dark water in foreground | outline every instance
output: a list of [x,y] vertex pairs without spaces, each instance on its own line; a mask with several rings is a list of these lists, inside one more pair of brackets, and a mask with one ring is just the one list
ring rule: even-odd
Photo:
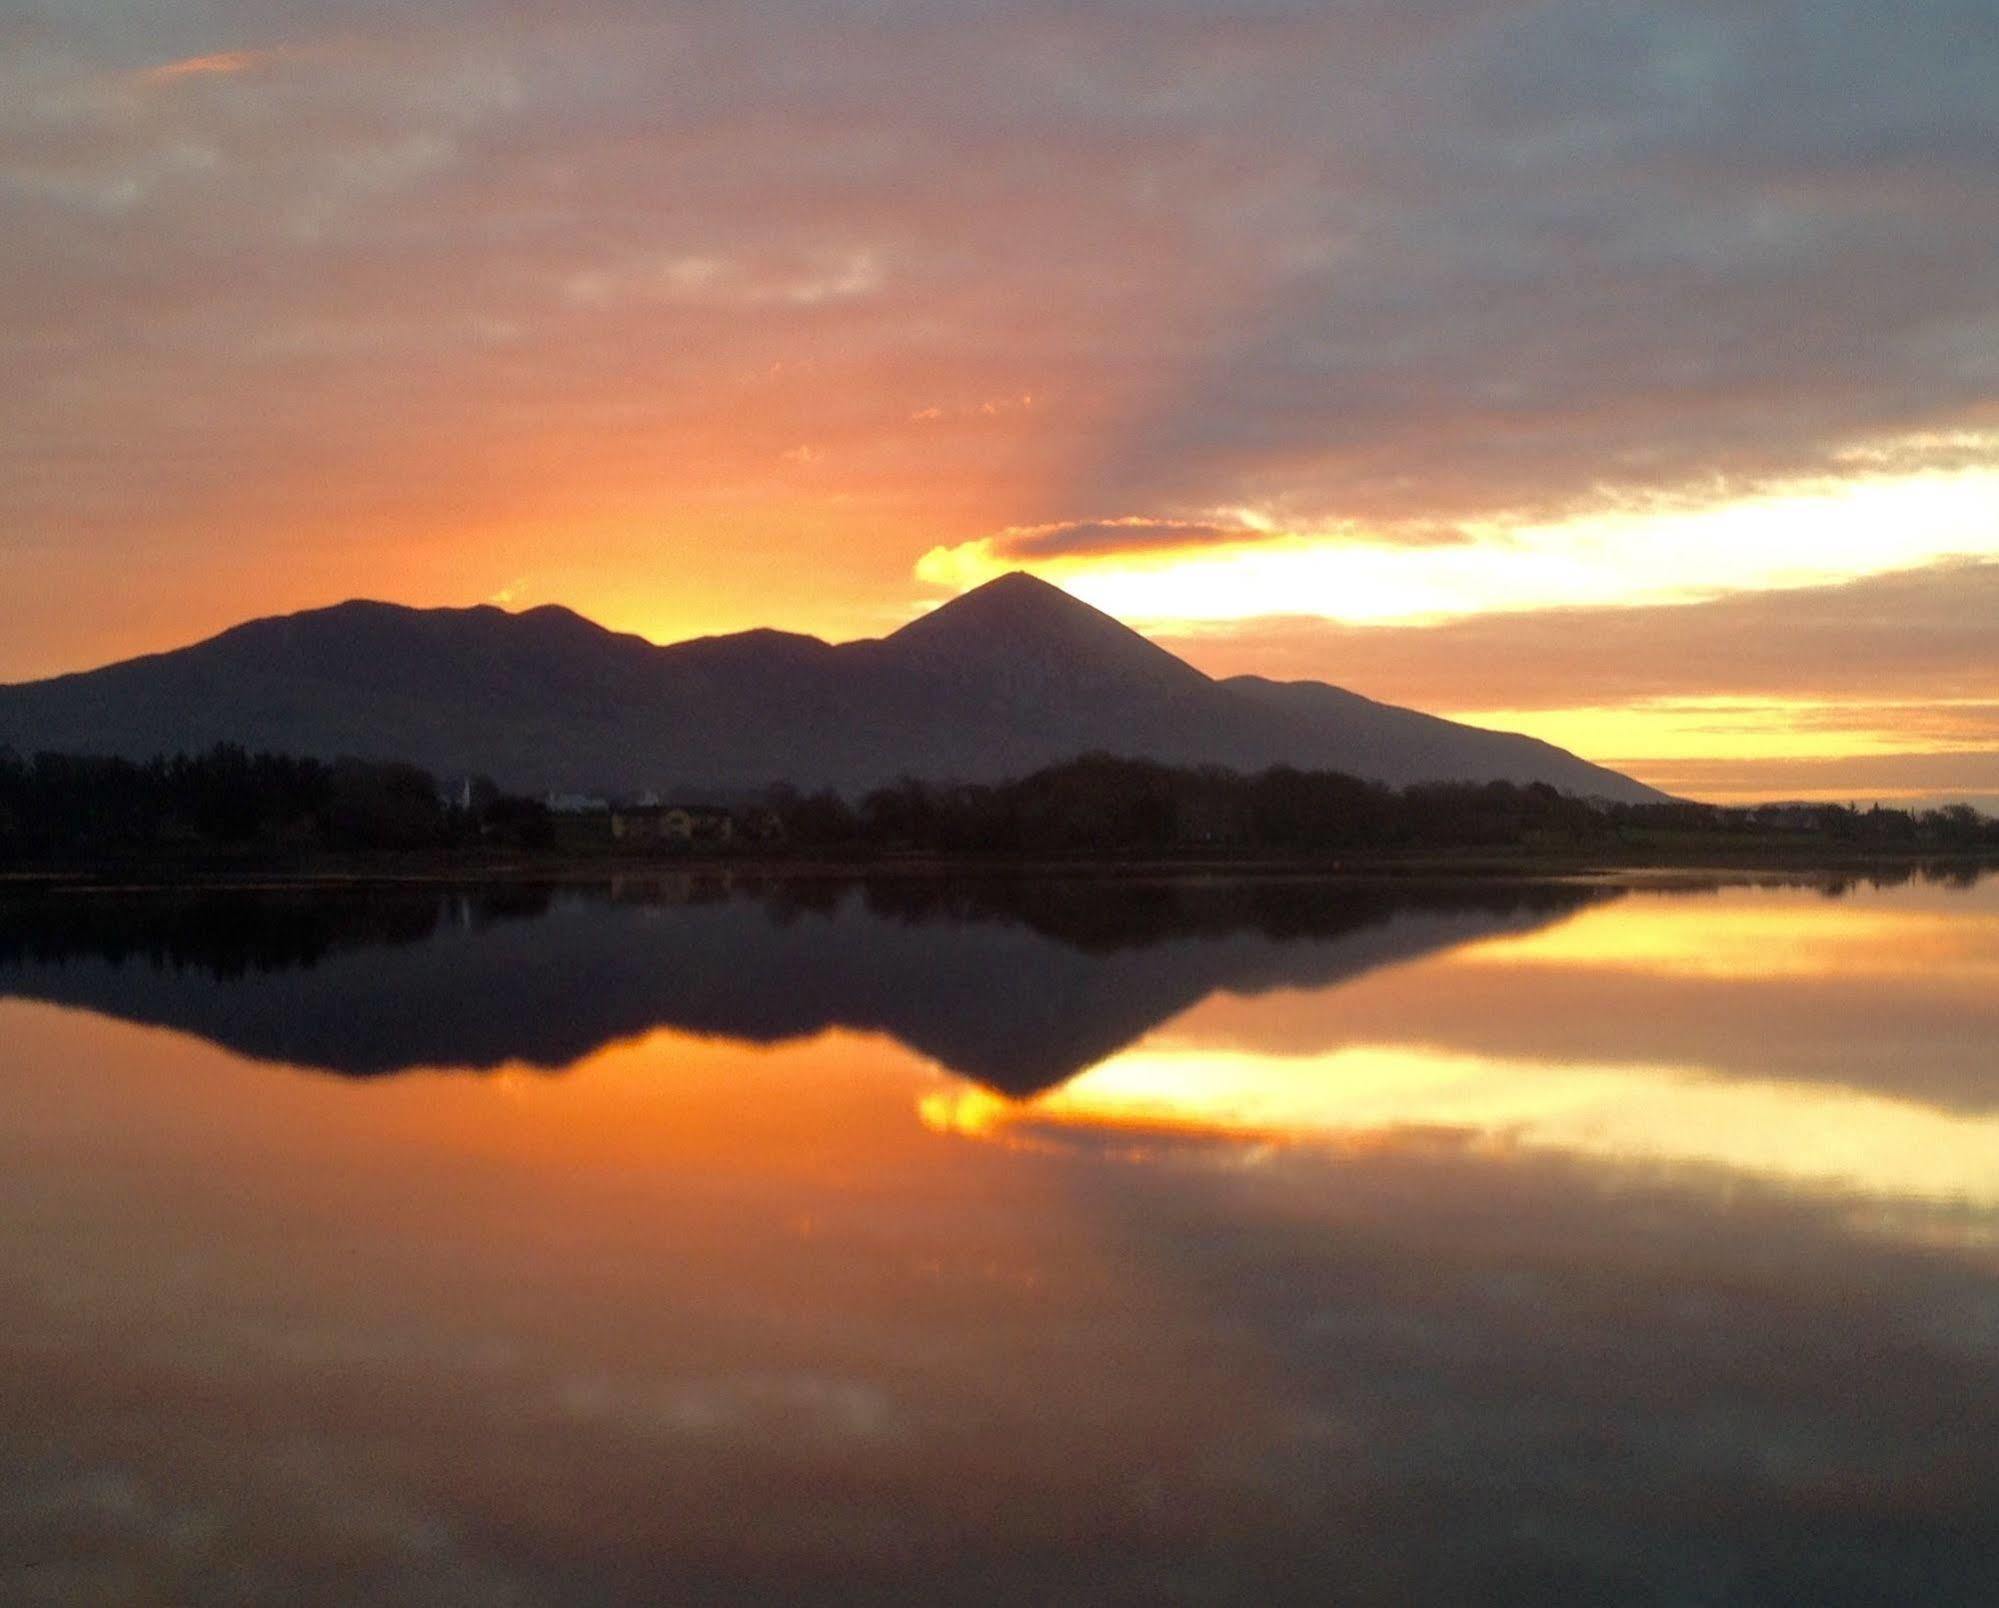
[[1172,1602],[1981,1604],[1999,1601],[1999,882],[1967,887],[1379,887],[1306,881],[735,886],[695,881],[598,889],[146,897],[74,893],[0,907],[0,1601],[70,1603]]

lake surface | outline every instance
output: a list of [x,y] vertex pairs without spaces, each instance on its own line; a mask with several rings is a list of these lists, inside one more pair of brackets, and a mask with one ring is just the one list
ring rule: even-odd
[[580,888],[10,896],[0,915],[0,1601],[67,1603],[1183,1602],[1988,1604],[1999,1600],[1999,882],[1379,885],[1297,879],[780,882],[685,878]]

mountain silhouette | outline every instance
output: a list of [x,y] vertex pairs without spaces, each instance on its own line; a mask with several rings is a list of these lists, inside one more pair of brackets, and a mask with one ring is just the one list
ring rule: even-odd
[[837,645],[766,629],[663,646],[607,630],[561,607],[421,610],[364,600],[245,624],[190,647],[0,690],[0,741],[15,748],[146,756],[231,742],[273,751],[413,760],[442,775],[485,774],[518,791],[753,790],[777,780],[856,791],[912,773],[930,779],[1001,780],[1092,751],[1250,770],[1280,763],[1343,771],[1396,785],[1433,780],[1544,782],[1581,796],[1640,802],[1662,796],[1638,782],[1535,739],[1464,726],[1321,684],[1211,678],[1112,618],[1042,581],[1014,573],[957,598],[884,638]]
[[1620,895],[1583,885],[1335,885],[1298,881],[953,880],[789,881],[746,887],[709,875],[630,887],[195,891],[117,899],[59,895],[0,900],[0,993],[191,1033],[252,1058],[367,1078],[422,1068],[488,1070],[512,1063],[560,1071],[610,1043],[664,1028],[766,1045],[838,1028],[885,1033],[955,1074],[1017,1098],[1060,1084],[1215,992],[1324,987],[1486,936],[1533,930]]

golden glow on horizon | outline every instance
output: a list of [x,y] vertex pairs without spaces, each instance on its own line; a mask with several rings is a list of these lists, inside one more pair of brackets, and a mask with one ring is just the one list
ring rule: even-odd
[[1817,700],[1711,696],[1646,699],[1627,704],[1546,709],[1456,708],[1434,712],[1471,725],[1526,733],[1614,766],[1693,758],[1821,758],[1985,751],[1993,738],[1969,720],[1956,735],[1936,729],[1954,708],[1989,711],[1991,704],[1947,699],[1923,706],[1924,727],[1910,729],[1906,705]]
[[[1975,778],[1926,784],[1901,784],[1864,780],[1832,785],[1757,780],[1752,755],[1735,762],[1723,755],[1688,762],[1697,768],[1683,777],[1667,762],[1649,767],[1645,780],[1671,794],[1725,807],[1744,808],[1767,803],[1819,804],[1928,810],[1965,801],[1989,814],[1999,812],[1999,791]],[[1745,767],[1745,775],[1729,776],[1727,767],[1739,763]]]
[[[1414,545],[1372,541],[1348,532],[1276,534],[1211,550],[1189,548],[1025,563],[1097,607],[1135,624],[1192,623],[1310,614],[1349,624],[1413,624],[1499,611],[1699,601],[1732,592],[1826,584],[1961,556],[1999,556],[1999,470],[1976,468],[1809,485],[1702,507],[1660,507],[1516,528],[1489,522],[1465,527],[1466,540]],[[916,574],[934,584],[962,588],[1021,565],[993,538],[925,553]]]

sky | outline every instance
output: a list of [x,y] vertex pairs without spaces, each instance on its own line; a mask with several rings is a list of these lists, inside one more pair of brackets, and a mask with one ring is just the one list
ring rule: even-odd
[[840,639],[878,634],[991,575],[1028,567],[1214,671],[1328,679],[1377,697],[1541,735],[1673,790],[1709,798],[1999,799],[1999,8],[1989,0],[1715,0],[759,0],[433,0],[14,0],[0,32],[0,681],[44,676],[189,642],[245,618],[371,595],[421,605],[558,603],[657,640],[770,624]]

